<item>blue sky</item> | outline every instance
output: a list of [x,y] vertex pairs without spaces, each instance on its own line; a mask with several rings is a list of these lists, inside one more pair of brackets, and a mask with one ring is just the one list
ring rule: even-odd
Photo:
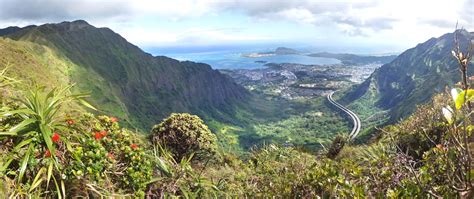
[[84,19],[93,25],[100,27],[109,27],[123,36],[131,42],[145,49],[159,48],[164,49],[198,49],[227,48],[242,46],[273,46],[286,45],[292,47],[312,47],[334,51],[377,53],[400,52],[426,40],[454,30],[456,22],[470,31],[474,31],[474,0],[387,0],[383,1],[369,0],[200,0],[136,0],[132,1],[118,0],[114,1],[108,0],[0,0],[0,27],[16,25],[21,26]]

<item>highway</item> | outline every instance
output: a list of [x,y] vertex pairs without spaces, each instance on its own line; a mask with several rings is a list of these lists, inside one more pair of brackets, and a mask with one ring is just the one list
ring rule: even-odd
[[354,139],[357,136],[361,129],[361,125],[360,118],[353,112],[335,101],[334,102],[333,95],[336,92],[333,92],[328,95],[327,94],[327,98],[330,103],[338,108],[344,112],[349,115],[352,120],[353,126],[353,128],[349,135],[350,139]]

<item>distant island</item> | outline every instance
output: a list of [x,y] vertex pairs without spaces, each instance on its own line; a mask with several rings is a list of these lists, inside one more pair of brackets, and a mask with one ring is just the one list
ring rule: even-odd
[[300,54],[303,52],[294,49],[283,47],[279,47],[275,50],[275,54],[280,55],[296,54]]
[[297,50],[285,47],[279,47],[274,50],[276,51],[262,52],[245,54],[240,55],[243,57],[254,58],[262,57],[266,57],[280,55],[300,54],[302,54],[302,52]]

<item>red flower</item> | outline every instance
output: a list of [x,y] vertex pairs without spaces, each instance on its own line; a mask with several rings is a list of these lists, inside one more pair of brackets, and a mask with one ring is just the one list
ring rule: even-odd
[[138,149],[139,148],[138,145],[135,144],[131,144],[130,147],[134,150]]
[[58,133],[54,132],[53,137],[52,135],[52,140],[54,143],[58,143],[60,139],[60,137]]
[[104,137],[107,135],[107,131],[103,130],[104,131],[100,131],[101,136]]
[[46,150],[44,156],[47,157],[51,157],[51,152],[48,150]]
[[115,117],[110,117],[110,121],[113,123],[118,122],[118,119]]
[[99,132],[95,132],[95,139],[98,140],[99,140],[103,137],[101,133]]
[[110,152],[106,155],[111,159],[115,159],[114,154]]
[[71,119],[66,121],[68,125],[72,125],[76,122],[75,121]]
[[441,150],[444,150],[444,148],[442,144],[439,144],[435,146],[437,147],[437,148]]

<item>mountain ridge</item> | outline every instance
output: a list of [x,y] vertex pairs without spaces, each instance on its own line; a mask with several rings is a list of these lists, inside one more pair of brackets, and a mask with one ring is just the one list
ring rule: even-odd
[[[20,29],[3,36],[19,41],[27,41],[47,46],[57,51],[73,63],[81,67],[82,73],[71,74],[73,81],[78,82],[78,86],[85,90],[92,88],[92,99],[99,99],[94,102],[99,105],[103,101],[114,101],[110,106],[122,107],[126,110],[105,110],[113,114],[119,112],[129,112],[134,125],[146,130],[172,112],[189,112],[203,116],[210,116],[215,119],[222,119],[226,117],[232,117],[234,105],[251,96],[246,89],[238,85],[229,77],[205,64],[186,61],[182,62],[163,56],[154,56],[145,52],[108,28],[97,28],[82,20],[54,24],[45,24],[40,26]],[[91,74],[97,74],[96,78],[105,82],[101,85],[96,85],[89,79]],[[215,117],[222,114],[227,115],[221,118]],[[104,92],[114,96],[105,96]]]
[[448,33],[436,38],[432,38],[405,51],[391,62],[386,64],[375,70],[373,74],[364,82],[348,91],[342,99],[347,104],[356,103],[360,99],[369,100],[372,105],[382,110],[390,110],[390,124],[411,114],[415,109],[416,105],[426,103],[433,96],[437,93],[443,92],[446,87],[455,84],[459,77],[457,61],[451,56],[451,51],[454,47],[454,35],[458,34],[459,40],[462,49],[466,49],[469,42],[474,38],[474,34],[464,30],[459,30],[453,33]]

